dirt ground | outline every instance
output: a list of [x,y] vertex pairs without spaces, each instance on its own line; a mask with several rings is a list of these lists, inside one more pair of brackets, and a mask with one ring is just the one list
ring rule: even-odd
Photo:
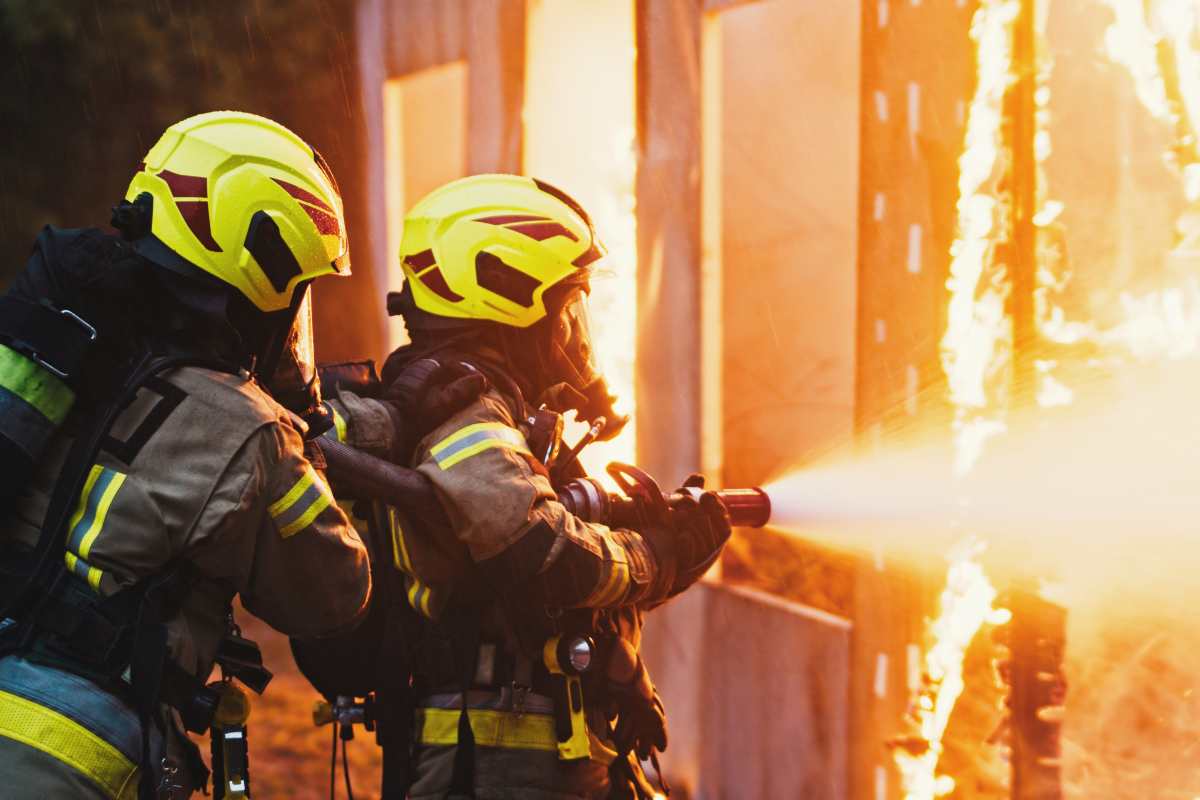
[[[312,709],[319,696],[299,673],[292,659],[287,639],[239,608],[237,617],[244,634],[262,646],[265,663],[275,676],[263,696],[254,698],[249,725],[251,791],[256,800],[320,800],[330,797],[331,728],[313,726]],[[358,728],[348,750],[354,800],[377,800],[379,796],[380,753],[372,734]],[[335,797],[347,798],[339,754]],[[207,757],[210,743],[206,740],[197,742]]]

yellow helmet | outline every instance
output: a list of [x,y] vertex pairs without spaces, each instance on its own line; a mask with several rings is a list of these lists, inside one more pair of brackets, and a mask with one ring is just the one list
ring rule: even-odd
[[240,291],[259,311],[270,312],[291,308],[297,287],[325,274],[349,275],[348,247],[341,198],[331,171],[316,151],[283,125],[253,114],[221,110],[194,116],[172,125],[153,146],[127,189],[126,201],[151,203],[149,236],[134,243],[145,256],[161,263],[174,256]]
[[442,318],[488,321],[525,329],[548,315],[544,294],[555,285],[586,281],[590,266],[605,254],[588,216],[576,201],[557,188],[532,178],[505,174],[483,174],[460,179],[440,187],[419,201],[406,215],[399,257],[416,308]]

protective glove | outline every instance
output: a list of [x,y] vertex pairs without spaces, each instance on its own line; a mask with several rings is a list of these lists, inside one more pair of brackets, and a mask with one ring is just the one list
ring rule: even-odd
[[489,388],[489,381],[484,375],[469,365],[458,361],[443,363],[433,359],[419,359],[404,368],[393,382],[384,390],[384,399],[395,405],[400,412],[407,428],[413,428],[416,435],[421,436],[440,425],[473,402]]
[[[681,492],[683,498],[672,505],[668,526],[649,526],[643,533],[655,553],[662,575],[671,576],[667,596],[673,596],[687,589],[702,577],[719,556],[730,536],[732,528],[728,512],[719,496],[712,492],[702,492],[698,501],[686,492]],[[682,489],[703,489],[705,479],[700,475],[691,475],[684,483]]]
[[653,750],[664,751],[668,743],[667,721],[664,706],[638,653],[631,643],[619,638],[613,647],[608,666],[609,694],[616,706],[617,724],[613,736],[618,752],[622,755],[633,751],[641,761],[647,759]]

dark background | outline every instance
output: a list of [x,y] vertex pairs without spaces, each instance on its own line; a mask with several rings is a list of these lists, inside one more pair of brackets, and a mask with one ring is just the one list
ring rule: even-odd
[[[363,210],[360,198],[362,141],[354,47],[352,0],[317,0],[206,2],[199,0],[156,0],[101,2],[82,0],[0,0],[0,254],[0,286],[5,286],[22,265],[41,225],[107,227],[111,206],[121,198],[137,164],[167,126],[189,115],[219,109],[245,110],[268,116],[292,128],[324,155],[338,179],[345,201],[353,259],[354,233]],[[348,358],[371,351],[367,333],[339,324],[347,305],[370,280],[365,262],[354,262],[352,279],[319,281],[314,307],[321,360]]]

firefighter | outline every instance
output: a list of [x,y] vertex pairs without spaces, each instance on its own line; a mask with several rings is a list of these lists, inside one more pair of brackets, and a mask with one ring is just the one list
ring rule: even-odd
[[[556,482],[580,474],[566,448],[557,446],[562,414],[572,411],[608,439],[626,422],[613,410],[614,399],[596,365],[586,309],[590,278],[604,252],[588,215],[573,198],[545,182],[514,175],[478,175],[450,183],[422,199],[406,217],[400,255],[406,280],[402,293],[389,295],[389,311],[403,316],[412,342],[388,357],[382,383],[402,398],[430,372],[465,364],[486,378],[487,390],[449,420],[406,420],[414,431],[408,442],[386,444],[432,483],[445,508],[449,524],[439,528],[389,508],[393,563],[403,575],[403,598],[419,622],[409,629],[415,707],[410,796],[415,799],[448,797],[573,799],[650,794],[637,761],[667,746],[665,713],[638,653],[643,611],[688,588],[714,562],[730,533],[727,511],[711,492],[665,521],[648,517],[639,531],[612,529],[575,518],[556,499]],[[365,447],[383,440],[376,432],[357,440],[355,429],[370,402],[344,394],[330,402],[346,421],[348,443]]]
[[[215,709],[240,700],[229,681],[204,686],[215,663],[260,690],[268,678],[254,645],[239,636],[232,620],[232,598],[275,628],[295,636],[316,637],[352,627],[365,611],[371,587],[366,549],[306,452],[307,424],[268,392],[275,379],[301,397],[315,390],[308,298],[313,279],[350,273],[341,197],[321,156],[286,127],[257,115],[224,111],[193,116],[169,127],[147,155],[112,218],[121,236],[94,229],[43,229],[26,269],[0,304],[0,439],[32,461],[30,475],[5,477],[20,483],[2,517],[0,545],[5,620],[0,640],[0,768],[6,798],[183,798],[202,785],[207,771],[183,729],[201,732],[213,723]],[[12,422],[33,419],[62,423],[34,443]],[[240,737],[241,772],[215,788],[232,797],[244,783],[244,737]]]

